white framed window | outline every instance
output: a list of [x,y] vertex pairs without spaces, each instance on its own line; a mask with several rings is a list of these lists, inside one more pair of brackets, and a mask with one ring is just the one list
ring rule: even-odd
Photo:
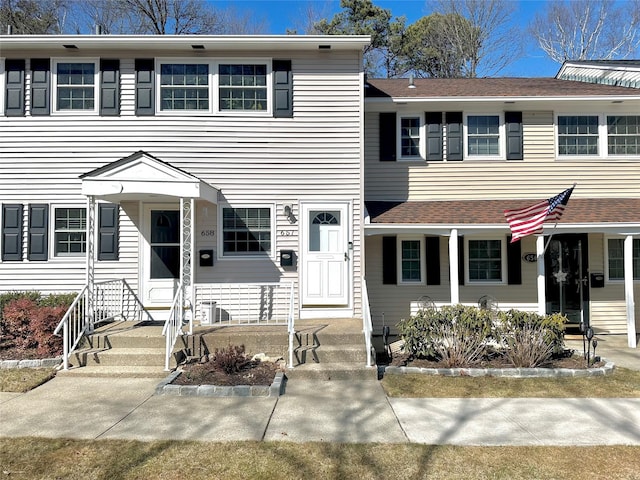
[[499,238],[465,238],[465,256],[466,261],[465,270],[465,281],[471,284],[476,283],[505,283],[506,279],[506,243],[505,239]]
[[398,257],[397,262],[397,272],[398,284],[416,284],[421,285],[425,284],[426,280],[425,237],[397,237],[397,253]]
[[239,205],[234,207],[227,205],[222,205],[219,211],[219,229],[222,233],[219,237],[221,257],[238,257],[273,256],[274,248],[274,238],[273,234],[275,230],[273,210],[273,205]]
[[629,155],[640,156],[640,115],[606,115],[607,146],[607,154],[610,156],[625,156]]
[[[608,237],[605,244],[607,262],[606,263],[607,270],[606,277],[608,281],[624,281],[624,238]],[[640,281],[640,239],[633,239],[633,277],[634,281]]]
[[210,111],[210,66],[206,63],[197,63],[160,63],[159,76],[159,111],[202,111],[206,112]]
[[599,127],[600,121],[598,115],[586,114],[578,115],[558,115],[557,120],[557,132],[558,156],[599,156],[599,136],[600,138]]
[[82,207],[54,207],[53,224],[53,251],[55,257],[67,257],[84,256],[86,253],[86,208]]
[[175,58],[161,58],[156,60],[156,101],[158,114],[187,114],[268,115],[272,114],[272,63],[270,59],[250,59],[236,60],[226,59],[210,60]]
[[399,138],[397,157],[401,160],[420,160],[424,158],[423,145],[425,143],[422,138],[424,134],[422,115],[407,115],[398,117]]
[[504,159],[504,116],[501,114],[481,114],[471,113],[465,115],[464,129],[465,137],[465,158],[470,160],[473,159]]
[[53,59],[52,72],[52,93],[53,97],[52,104],[55,113],[90,114],[98,113],[99,103],[99,65],[97,59],[83,58],[62,59]]

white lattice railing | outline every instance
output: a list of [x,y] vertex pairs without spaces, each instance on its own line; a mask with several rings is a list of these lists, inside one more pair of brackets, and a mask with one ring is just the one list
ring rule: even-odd
[[69,367],[69,356],[77,347],[84,334],[93,330],[96,323],[117,319],[141,320],[142,316],[145,311],[142,304],[125,279],[112,280],[94,283],[92,293],[86,284],[76,297],[56,328],[53,334],[63,336],[63,367],[66,371]]
[[195,289],[195,314],[201,325],[218,324],[238,325],[277,324],[287,325],[293,314],[292,308],[293,294],[291,283],[249,283],[235,284],[231,283],[209,284],[196,284]]

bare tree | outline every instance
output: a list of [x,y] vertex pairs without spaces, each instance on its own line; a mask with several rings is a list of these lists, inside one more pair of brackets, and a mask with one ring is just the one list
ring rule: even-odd
[[531,32],[538,42],[539,46],[555,61],[561,63],[567,60],[579,60],[625,58],[637,52],[640,45],[640,0],[632,0],[619,4],[612,0],[555,0],[547,3],[545,13],[536,15],[530,27]]
[[292,28],[287,28],[286,33],[291,35],[300,34],[308,34],[310,35],[319,33],[314,26],[322,20],[329,17],[332,10],[331,4],[327,1],[323,3],[316,1],[309,1],[305,2],[296,2],[298,9],[295,15]]
[[[467,77],[488,76],[496,75],[510,63],[518,59],[522,53],[521,33],[517,30],[514,19],[515,11],[515,3],[507,0],[427,0],[433,11],[447,16],[451,21],[444,22],[445,33],[450,39],[453,48],[458,49],[457,56],[467,58],[463,70],[463,76]],[[458,22],[457,17],[465,18],[467,22]]]
[[60,33],[60,25],[59,10],[63,5],[63,0],[0,0],[0,27],[5,34],[8,26],[11,26],[14,34],[53,34]]

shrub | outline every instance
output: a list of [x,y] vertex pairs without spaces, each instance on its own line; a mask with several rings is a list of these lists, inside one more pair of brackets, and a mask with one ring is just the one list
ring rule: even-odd
[[554,356],[562,353],[564,349],[564,328],[567,318],[563,315],[557,314],[542,316],[532,312],[526,312],[514,310],[499,313],[499,326],[497,330],[498,341],[503,346],[505,358],[516,367],[525,367],[532,368],[543,364]]
[[239,372],[243,366],[245,366],[249,361],[245,354],[245,349],[244,345],[234,346],[229,345],[228,347],[220,349],[215,349],[212,361],[216,367],[228,374]]
[[482,359],[486,351],[487,342],[492,336],[492,315],[490,311],[461,305],[443,306],[440,310],[432,309],[425,309],[398,324],[399,331],[406,345],[408,352],[417,357],[424,358],[435,358],[442,361],[449,367],[461,367],[473,365]]

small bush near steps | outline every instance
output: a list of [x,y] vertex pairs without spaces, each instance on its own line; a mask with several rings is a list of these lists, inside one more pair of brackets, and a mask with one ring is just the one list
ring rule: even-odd
[[530,312],[511,310],[507,312],[499,312],[460,305],[452,305],[436,309],[425,309],[398,324],[398,329],[405,343],[405,351],[414,358],[431,359],[441,362],[443,367],[471,367],[492,356],[501,356],[509,364],[515,367],[534,367],[542,365],[554,356],[564,354],[564,327],[567,320],[565,316],[558,314],[543,316]]

